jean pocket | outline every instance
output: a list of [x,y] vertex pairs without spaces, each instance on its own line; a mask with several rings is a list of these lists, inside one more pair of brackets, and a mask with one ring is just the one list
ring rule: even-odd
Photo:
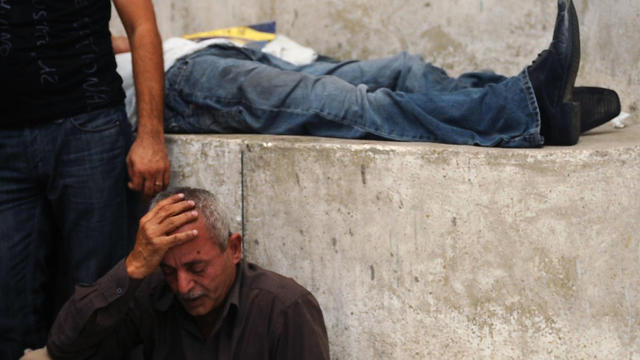
[[123,115],[121,111],[116,111],[109,109],[110,110],[94,112],[70,118],[70,123],[76,128],[82,131],[94,133],[97,132],[102,132],[117,128],[123,119]]
[[185,57],[177,60],[170,68],[165,75],[165,82],[169,83],[174,88],[179,89],[183,89],[183,84],[191,66],[191,62],[189,58]]

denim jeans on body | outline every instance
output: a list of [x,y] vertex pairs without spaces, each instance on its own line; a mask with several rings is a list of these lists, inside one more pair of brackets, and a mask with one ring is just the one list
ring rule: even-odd
[[37,127],[18,129],[0,129],[0,247],[0,359],[17,359],[25,347],[40,347],[45,344],[48,330],[55,313],[72,292],[74,284],[94,282],[127,254],[131,244],[127,236],[127,176],[125,158],[131,143],[131,129],[122,106],[57,120]]
[[379,138],[403,141],[421,141],[503,147],[537,147],[543,145],[537,104],[526,70],[517,76],[508,77],[486,72],[467,73],[452,79],[443,70],[425,62],[421,57],[402,53],[392,57],[373,60],[336,62],[318,61],[308,65],[296,66],[256,50],[216,45],[179,59],[168,71],[166,77],[165,131],[170,132],[211,133],[255,133],[322,136],[345,138]]

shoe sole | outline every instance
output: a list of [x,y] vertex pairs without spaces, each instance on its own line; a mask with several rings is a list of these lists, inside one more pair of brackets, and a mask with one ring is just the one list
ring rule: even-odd
[[580,119],[581,133],[584,133],[609,121],[620,114],[621,108],[620,100],[618,95],[614,90],[600,87],[583,87],[575,86],[573,92],[573,101],[579,104],[580,108]]

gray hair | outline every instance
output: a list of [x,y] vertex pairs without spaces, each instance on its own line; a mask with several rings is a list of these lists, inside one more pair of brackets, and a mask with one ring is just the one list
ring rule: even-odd
[[150,207],[154,207],[158,202],[171,196],[180,193],[184,194],[185,199],[195,201],[195,206],[204,222],[211,234],[217,241],[218,245],[223,252],[226,248],[228,239],[231,233],[227,214],[214,194],[206,190],[197,188],[185,187],[172,187],[156,195],[152,201]]

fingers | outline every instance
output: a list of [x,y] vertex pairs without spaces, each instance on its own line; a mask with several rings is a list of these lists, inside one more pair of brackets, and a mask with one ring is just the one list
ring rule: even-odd
[[127,185],[131,190],[138,191],[142,191],[144,196],[148,199],[167,188],[169,184],[169,170],[160,168],[154,169],[148,167],[145,169],[139,169],[129,155],[126,162],[130,180]]
[[186,212],[183,212],[177,215],[174,215],[168,218],[160,224],[160,226],[164,234],[168,234],[173,232],[186,224],[196,220],[198,215],[197,211],[194,210]]
[[162,138],[138,137],[131,146],[127,159],[127,167],[130,178],[128,185],[130,189],[143,192],[143,196],[148,199],[168,187],[170,178],[170,165],[166,149]]
[[169,176],[168,171],[164,172],[160,170],[154,171],[141,172],[137,172],[137,176],[135,178],[139,182],[132,181],[132,186],[136,186],[138,187],[131,190],[142,191],[144,196],[149,199],[167,188],[169,184]]
[[154,196],[156,192],[153,179],[148,177],[145,177],[144,181],[143,192],[144,196],[148,199],[149,199]]
[[153,180],[155,176],[134,175],[131,181],[128,182],[128,186],[131,190],[138,191],[142,191],[144,197],[148,200],[160,192],[164,190],[168,187],[168,181],[164,181],[164,178],[168,178],[168,176],[164,176],[159,180]]
[[161,241],[167,249],[181,244],[187,242],[196,238],[198,234],[197,230],[188,230],[190,231],[181,232],[167,236],[161,239]]
[[169,183],[169,174],[163,174],[159,177],[156,176],[154,172],[150,175],[144,177],[144,186],[143,188],[144,192],[144,196],[149,199],[167,188]]
[[164,171],[161,175],[161,177],[156,178],[156,179],[153,183],[153,192],[152,196],[164,190],[168,187],[170,179],[169,171]]
[[164,181],[164,186],[162,190],[166,189],[170,183],[170,171],[168,168],[165,172],[164,170],[163,183]]
[[158,210],[157,218],[159,223],[162,223],[169,219],[178,215],[186,212],[195,208],[195,203],[191,200],[181,201],[176,203],[165,206]]
[[130,156],[127,156],[126,161],[127,169],[129,176],[130,181],[127,184],[130,190],[139,191],[142,189],[143,182],[143,178],[134,170],[134,166]]
[[165,235],[172,232],[186,224],[197,219],[198,214],[195,210],[195,203],[191,200],[184,200],[184,194],[175,194],[161,201],[152,208],[143,218],[140,225],[146,229],[149,236],[156,236]]
[[169,186],[170,182],[170,166],[168,166],[163,170],[157,170],[160,174],[160,176],[155,180],[154,185],[154,189],[157,193],[164,190]]
[[[167,207],[173,204],[183,201],[185,197],[183,193],[179,193],[170,196],[158,202],[154,207],[150,209],[144,217],[149,217],[147,218],[156,217],[160,212],[164,211],[166,212]],[[164,216],[171,215],[170,213]]]

